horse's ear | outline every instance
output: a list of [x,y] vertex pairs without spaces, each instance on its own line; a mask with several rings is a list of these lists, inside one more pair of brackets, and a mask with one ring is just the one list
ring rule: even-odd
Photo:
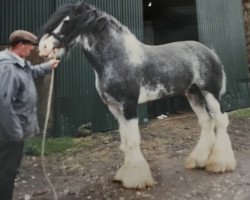
[[82,1],[77,5],[81,6],[85,6],[87,4],[85,0]]
[[82,13],[86,7],[86,5],[87,5],[85,1],[81,2],[80,4],[76,5],[75,12],[77,14]]

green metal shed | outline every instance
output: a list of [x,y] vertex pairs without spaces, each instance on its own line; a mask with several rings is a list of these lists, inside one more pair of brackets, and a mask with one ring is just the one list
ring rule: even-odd
[[227,77],[227,91],[222,100],[226,110],[233,110],[250,106],[250,100],[248,84],[249,84],[248,62],[247,55],[246,38],[244,25],[242,0],[196,0],[197,8],[198,27],[199,35],[199,41],[214,49],[221,59],[225,69]]
[[[198,23],[199,41],[214,49],[221,58],[226,71],[228,82],[227,86],[228,90],[223,99],[226,110],[232,110],[244,107],[250,106],[250,100],[248,84],[247,59],[246,43],[243,16],[242,0],[196,0],[197,16]],[[56,135],[73,135],[80,125],[91,123],[93,131],[106,131],[116,128],[117,124],[105,105],[101,101],[95,89],[94,82],[94,74],[90,65],[78,48],[75,48],[67,57],[67,59],[63,59],[60,68],[56,71],[55,92],[55,120]],[[0,28],[0,45],[7,44],[9,33],[17,29],[25,29],[36,33],[39,29],[49,17],[60,5],[67,3],[77,3],[82,1],[80,0],[0,0]],[[114,16],[124,24],[128,26],[135,35],[142,41],[143,37],[143,0],[85,0],[92,4]],[[141,122],[146,121],[148,117],[146,105],[142,105],[139,110]]]
[[51,0],[0,0],[0,44],[3,45],[8,43],[8,38],[10,33],[18,29],[24,29],[33,32],[37,32],[42,25],[55,10],[55,2]]

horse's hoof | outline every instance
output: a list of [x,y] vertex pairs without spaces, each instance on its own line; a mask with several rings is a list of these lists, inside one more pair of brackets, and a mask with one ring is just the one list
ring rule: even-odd
[[189,169],[200,168],[204,168],[206,166],[208,159],[209,151],[206,151],[202,150],[204,151],[198,150],[200,151],[194,151],[191,153],[190,153],[185,162],[185,168]]
[[206,167],[206,171],[216,173],[222,173],[228,171],[233,171],[235,168],[236,167],[236,163],[234,162],[235,163],[231,163],[215,162],[211,162],[207,164]]
[[147,163],[146,162],[142,165],[143,164],[138,165],[134,164],[124,164],[118,171],[115,177],[114,176],[114,181],[120,181],[122,182],[124,187],[126,188],[139,189],[143,189],[154,185],[154,181],[152,177],[151,172]]
[[188,169],[194,169],[196,167],[195,163],[195,159],[193,157],[189,156],[188,157],[185,162],[185,168]]
[[226,154],[222,154],[218,152],[214,152],[209,158],[208,162],[206,166],[206,171],[216,173],[222,173],[228,171],[232,171],[234,170],[236,166],[236,162],[234,154],[232,150]]

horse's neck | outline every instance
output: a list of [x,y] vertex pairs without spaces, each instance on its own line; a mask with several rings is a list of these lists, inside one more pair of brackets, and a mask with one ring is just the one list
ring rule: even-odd
[[106,64],[110,65],[115,60],[119,57],[119,59],[125,58],[126,56],[133,62],[137,62],[138,58],[142,57],[143,52],[142,51],[142,45],[136,38],[129,30],[128,28],[124,26],[120,24],[112,24],[103,32],[98,33],[94,32],[93,33],[83,34],[80,41],[79,41],[81,45],[84,50],[85,55],[87,55],[88,59],[92,64],[94,68],[98,68],[97,71],[101,70]]
[[115,51],[115,49],[120,48],[121,45],[124,39],[123,38],[126,33],[122,32],[118,32],[121,30],[118,30],[112,27],[112,28],[109,27],[108,29],[102,32],[98,33],[94,32],[85,34],[83,34],[80,41],[79,42],[82,47],[83,47],[84,51],[88,53],[89,54],[95,54],[96,57],[97,55],[98,57],[97,52],[101,54],[98,55],[101,56],[102,56],[102,52],[104,54],[109,53],[105,51]]
[[[95,33],[86,33],[88,34],[83,34],[80,38],[80,40],[78,41],[84,53],[94,68],[97,73],[99,74],[99,72],[103,71],[103,68],[105,64],[105,63],[102,62],[106,59],[103,58],[108,45],[110,44],[110,41],[108,41],[108,35],[104,33],[101,33],[105,35],[103,35]],[[102,40],[103,37],[103,42]]]

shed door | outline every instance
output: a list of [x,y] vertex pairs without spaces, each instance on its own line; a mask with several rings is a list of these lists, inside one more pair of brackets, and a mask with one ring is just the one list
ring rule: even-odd
[[249,94],[247,82],[248,73],[247,66],[248,66],[246,44],[243,13],[242,0],[196,0],[199,37],[199,41],[205,44],[214,50],[220,57],[224,66],[227,76],[227,92],[222,99],[226,110],[231,110],[244,107],[249,106]]

